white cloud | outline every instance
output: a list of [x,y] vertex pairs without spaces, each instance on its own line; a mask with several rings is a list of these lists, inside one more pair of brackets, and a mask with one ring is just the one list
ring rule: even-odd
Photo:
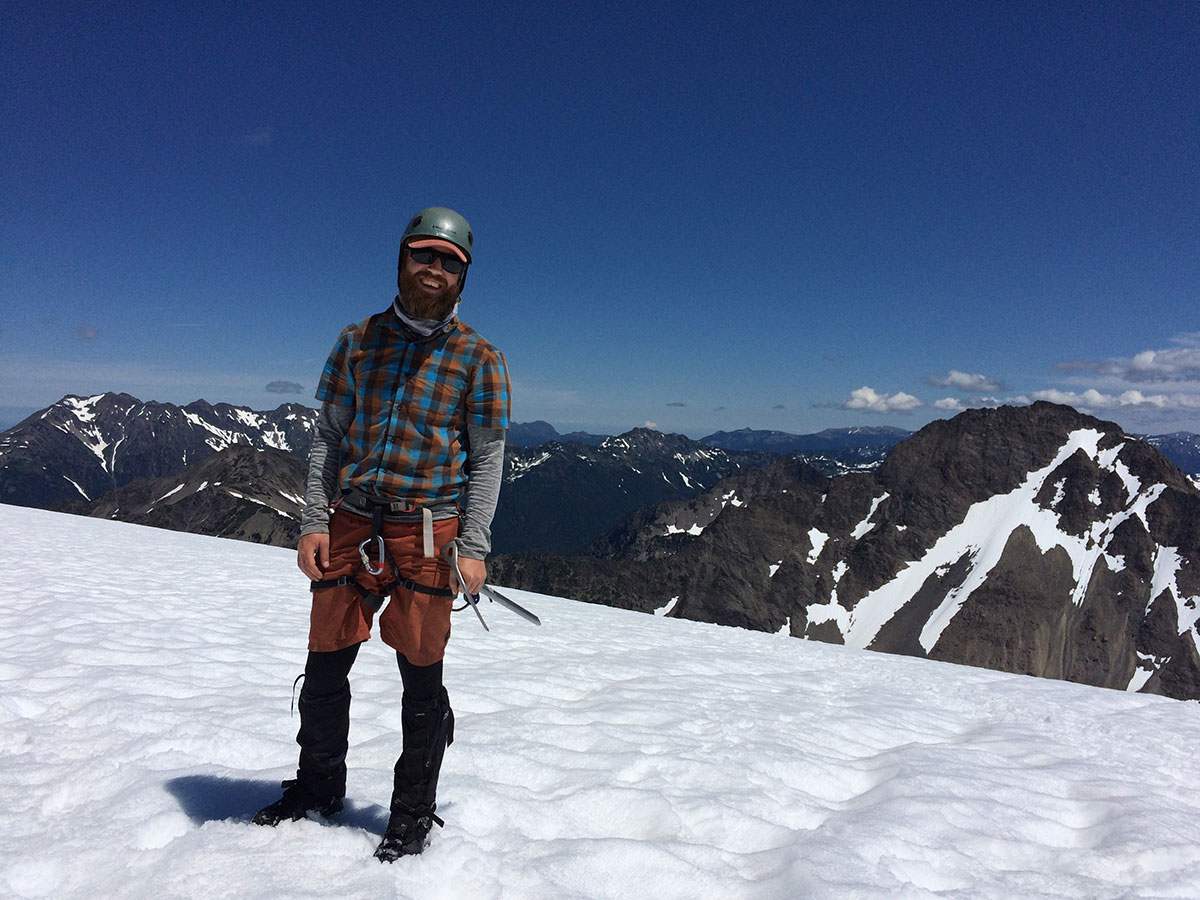
[[1003,406],[1028,406],[1034,402],[1034,398],[1021,394],[1004,397],[992,396],[975,396],[968,399],[953,397],[948,397],[935,401],[932,405],[936,409],[947,412],[959,412],[975,408],[997,408]]
[[1177,347],[1165,349],[1147,349],[1127,358],[1115,358],[1103,361],[1075,360],[1058,363],[1056,367],[1063,372],[1088,371],[1134,383],[1200,380],[1200,332],[1180,334],[1171,340]]
[[1126,391],[1120,394],[1105,394],[1095,389],[1089,389],[1081,393],[1053,389],[1033,392],[1033,400],[1041,400],[1068,405],[1084,410],[1151,409],[1162,411],[1200,411],[1200,395],[1179,393],[1172,395],[1159,394],[1149,395],[1137,390]]
[[938,409],[943,411],[960,412],[965,411],[968,407],[960,399],[952,397],[947,397],[934,402],[933,406]]
[[1002,391],[1006,389],[1002,381],[991,376],[980,374],[971,374],[952,369],[946,376],[929,376],[930,384],[941,387],[952,387],[964,391]]
[[843,404],[843,409],[862,410],[880,413],[907,412],[922,405],[919,399],[902,391],[895,394],[881,394],[867,385],[851,392],[851,398]]

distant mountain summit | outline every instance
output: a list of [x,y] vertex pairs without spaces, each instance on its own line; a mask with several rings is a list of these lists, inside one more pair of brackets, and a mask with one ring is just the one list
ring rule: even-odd
[[717,432],[700,439],[702,443],[729,450],[748,452],[766,452],[798,458],[827,475],[834,476],[857,471],[868,471],[878,466],[896,444],[910,436],[912,432],[887,426],[829,429],[813,434],[799,435],[776,431],[744,429],[731,432]]
[[863,455],[880,458],[895,445],[911,435],[910,431],[887,426],[832,429],[813,434],[798,435],[779,431],[744,429],[733,431],[719,431],[702,438],[700,442],[725,449],[751,451],[767,451],[782,454],[798,453],[802,454],[843,453],[847,451],[862,451]]
[[507,434],[507,442],[510,446],[525,447],[533,447],[552,442],[571,442],[594,446],[598,445],[610,436],[577,431],[566,434],[560,434],[553,425],[542,420],[536,420],[529,423],[512,423]]
[[0,435],[0,502],[45,508],[79,500],[91,501],[138,478],[167,476],[220,450],[236,445],[275,450],[306,456],[311,443],[316,410],[297,404],[285,404],[270,412],[257,412],[227,404],[212,405],[202,400],[183,406],[139,400],[127,394],[107,393],[88,397],[68,396]]
[[1200,493],[1182,471],[1151,446],[1124,433],[1119,427],[1050,403],[975,411],[933,423],[897,445],[877,471],[827,479],[794,459],[765,470],[739,472],[693,498],[640,512],[581,557],[526,553],[493,560],[493,576],[503,584],[632,608],[873,649],[1184,698],[1200,698]]

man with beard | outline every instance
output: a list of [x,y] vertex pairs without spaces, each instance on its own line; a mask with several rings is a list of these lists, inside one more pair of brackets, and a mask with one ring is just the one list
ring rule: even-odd
[[[258,813],[253,821],[265,825],[340,812],[345,793],[350,701],[348,673],[379,609],[380,638],[396,652],[402,683],[402,749],[395,767],[388,827],[375,855],[384,862],[422,851],[428,844],[436,807],[436,788],[445,747],[453,740],[454,717],[442,679],[443,656],[449,638],[452,601],[460,589],[476,595],[485,582],[491,523],[499,491],[510,402],[506,364],[500,352],[457,318],[459,299],[473,252],[473,235],[465,218],[451,210],[434,206],[414,215],[401,237],[398,265],[398,295],[388,309],[343,329],[326,363],[316,395],[322,402],[310,462],[297,564],[313,583],[307,662],[300,696],[299,763],[296,779],[284,782],[284,796]],[[453,543],[464,585],[459,583],[444,555]]]

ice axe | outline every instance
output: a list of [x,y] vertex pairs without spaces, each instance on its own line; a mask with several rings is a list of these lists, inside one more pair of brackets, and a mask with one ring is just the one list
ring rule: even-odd
[[458,583],[460,591],[475,612],[485,630],[490,630],[480,611],[479,600],[482,595],[515,613],[535,625],[542,625],[539,617],[495,589],[485,584],[481,588],[480,594],[470,594],[466,587],[466,581],[458,567],[458,550],[457,543],[452,541],[443,548],[443,556],[449,561]]

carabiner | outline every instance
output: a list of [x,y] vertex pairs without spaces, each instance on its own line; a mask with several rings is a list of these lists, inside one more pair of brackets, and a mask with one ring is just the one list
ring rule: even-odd
[[377,535],[374,539],[377,543],[377,553],[379,562],[378,567],[373,567],[369,559],[366,548],[371,542],[372,538],[368,538],[359,545],[359,550],[361,561],[368,572],[372,575],[379,575],[384,571],[385,565],[385,546],[384,541],[381,535]]

